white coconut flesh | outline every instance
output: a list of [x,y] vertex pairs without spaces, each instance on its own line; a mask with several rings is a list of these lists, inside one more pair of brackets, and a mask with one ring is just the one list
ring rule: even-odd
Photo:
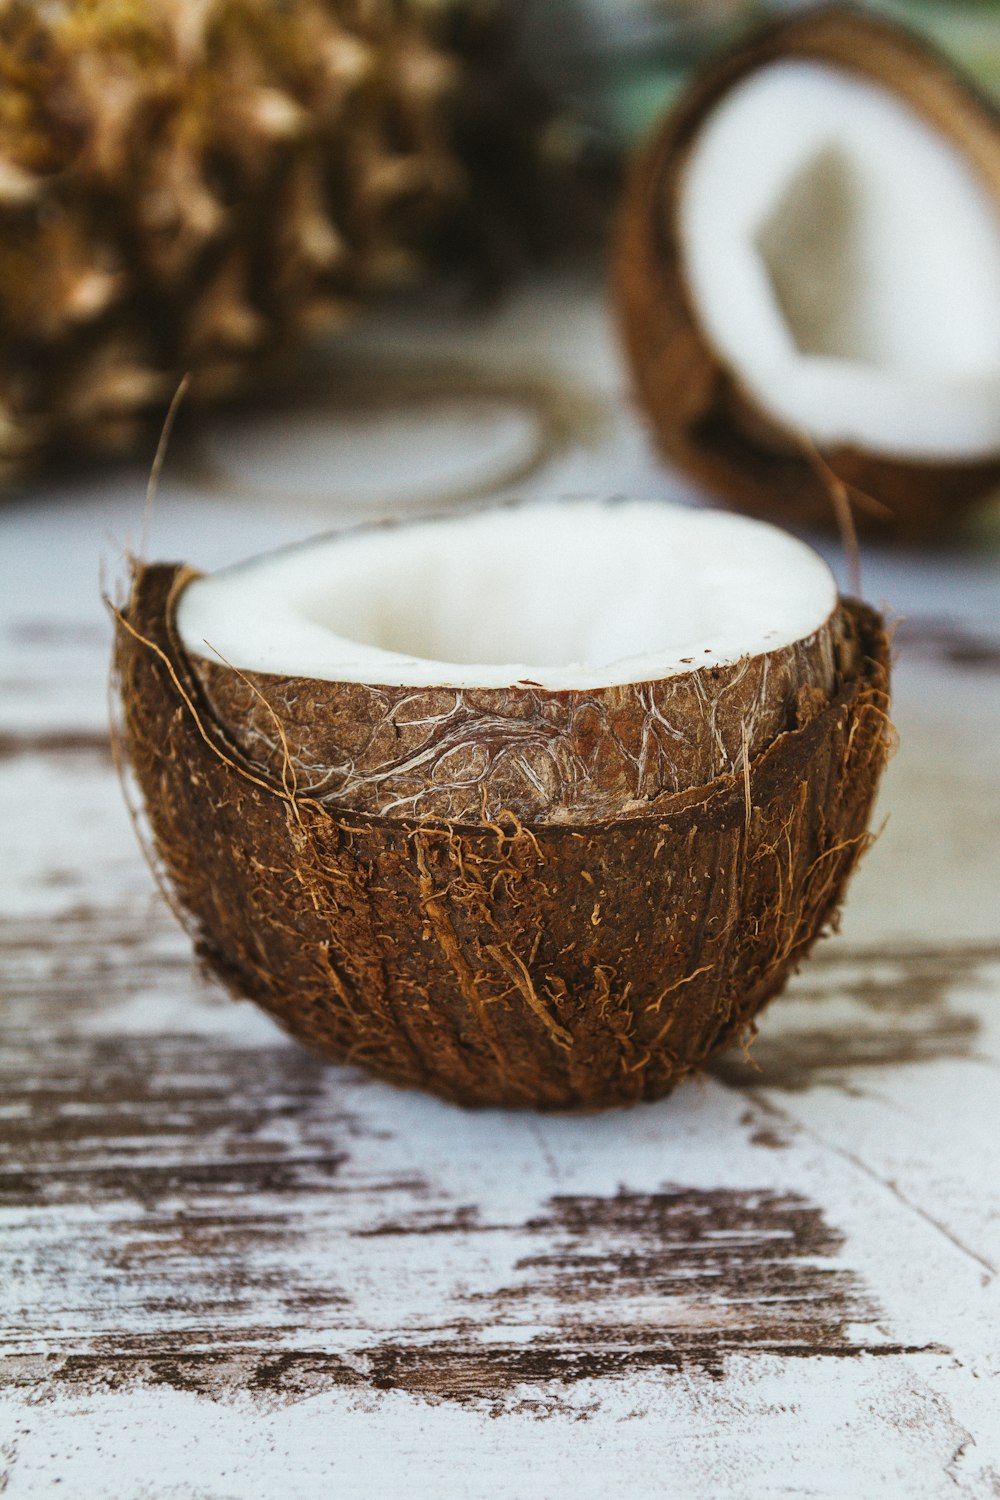
[[678,226],[687,282],[708,341],[761,407],[822,446],[848,443],[877,454],[926,459],[974,460],[1000,451],[1000,216],[996,202],[958,146],[885,88],[829,65],[788,60],[765,66],[725,94],[695,138],[681,185]]
[[725,666],[806,640],[827,625],[837,605],[836,585],[826,565],[806,544],[760,521],[642,501],[612,502],[581,501],[506,508],[402,526],[376,527],[331,535],[194,580],[181,594],[177,615],[178,634],[188,652],[250,672],[395,686],[509,687],[524,681],[552,690],[592,688],[671,677],[700,667]]

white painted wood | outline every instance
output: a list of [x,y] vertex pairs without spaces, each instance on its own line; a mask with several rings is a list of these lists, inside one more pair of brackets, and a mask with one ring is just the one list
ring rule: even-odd
[[[523,1500],[611,1496],[994,1496],[1000,1486],[1000,900],[997,544],[931,557],[867,557],[867,593],[902,614],[895,712],[902,742],[879,805],[889,824],[854,882],[843,922],[763,1019],[754,1069],[736,1055],[662,1104],[582,1120],[461,1111],[320,1064],[195,974],[187,941],[155,894],[126,817],[104,740],[108,627],[98,599],[98,568],[120,575],[120,545],[141,532],[141,471],[26,495],[0,513],[0,946],[3,994],[0,1102],[0,1487],[6,1495],[225,1500],[258,1495]],[[330,413],[295,418],[298,499],[281,507],[238,491],[283,457],[275,419],[252,451],[231,421],[176,447],[155,513],[151,552],[209,567],[380,507],[376,457],[396,455],[396,507],[423,508],[438,472],[444,488],[488,489],[480,458],[523,493],[684,493],[656,464],[623,398],[621,373],[596,295],[584,287],[536,287],[482,324],[412,321],[389,345],[385,326],[358,336],[355,358],[429,362],[437,384],[419,398],[437,417],[416,425],[412,377],[365,384]],[[533,429],[548,457],[512,484]],[[406,445],[423,444],[407,492]]]

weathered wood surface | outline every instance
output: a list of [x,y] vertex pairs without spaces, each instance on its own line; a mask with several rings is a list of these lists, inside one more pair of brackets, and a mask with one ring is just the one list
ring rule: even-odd
[[[129,827],[105,740],[106,625],[97,602],[99,556],[115,575],[121,542],[140,533],[141,476],[129,473],[23,498],[0,515],[0,958],[3,993],[0,1107],[0,1490],[12,1496],[211,1497],[402,1494],[417,1497],[904,1496],[1000,1494],[1000,700],[996,541],[943,558],[868,559],[867,593],[902,614],[895,709],[902,742],[879,807],[889,823],[853,886],[844,923],[766,1015],[750,1062],[728,1055],[705,1081],[656,1106],[585,1119],[465,1113],[320,1064],[195,974],[187,941],[155,893]],[[433,330],[438,370],[460,355],[466,368],[421,390],[417,426],[411,376],[402,381],[398,414],[380,378],[330,419],[300,417],[296,448],[280,422],[248,434],[219,423],[197,452],[181,443],[156,514],[152,551],[209,566],[384,502],[372,482],[373,436],[397,504],[422,505],[431,488],[500,489],[671,492],[620,398],[618,369],[593,298],[530,296],[479,332]],[[295,502],[269,508],[267,471],[293,450]],[[338,506],[323,510],[324,465],[336,466]],[[411,350],[427,349],[427,329],[413,329]]]

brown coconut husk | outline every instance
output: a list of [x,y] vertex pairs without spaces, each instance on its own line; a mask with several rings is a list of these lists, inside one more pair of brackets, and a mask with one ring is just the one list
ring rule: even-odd
[[139,567],[127,608],[118,618],[116,662],[122,697],[124,743],[145,804],[158,864],[188,918],[200,957],[234,992],[256,1000],[298,1038],[336,1061],[360,1063],[384,1077],[467,1104],[586,1109],[660,1097],[727,1043],[746,1035],[758,1010],[781,986],[835,912],[849,874],[868,842],[867,820],[888,745],[888,644],[879,618],[861,605],[845,604],[837,674],[830,694],[802,687],[791,727],[738,771],[658,800],[654,812],[605,820],[528,824],[508,813],[461,823],[440,818],[379,817],[319,801],[247,758],[212,710],[174,627],[175,602],[191,573],[175,566]]
[[[770,25],[702,72],[636,158],[619,215],[614,286],[621,330],[637,392],[663,454],[708,489],[743,511],[796,527],[836,525],[827,479],[816,465],[809,441],[771,416],[724,365],[702,328],[685,276],[678,230],[678,194],[693,142],[714,107],[731,88],[757,69],[783,59],[807,60],[836,66],[888,89],[959,145],[992,195],[1000,197],[1000,118],[992,107],[932,49],[899,27],[847,6],[833,6]],[[845,444],[823,450],[823,460],[851,493],[860,530],[915,542],[933,536],[1000,485],[1000,455],[981,461],[921,461],[878,455]]]
[[292,773],[299,791],[326,803],[376,815],[432,817],[451,822],[495,821],[509,814],[526,823],[573,823],[605,820],[653,810],[661,798],[736,770],[746,756],[756,757],[793,723],[800,692],[830,696],[843,643],[839,608],[817,631],[793,644],[725,666],[697,667],[677,677],[610,687],[555,691],[527,682],[504,688],[398,687],[241,672],[225,663],[189,656],[209,710],[247,759],[279,779]]

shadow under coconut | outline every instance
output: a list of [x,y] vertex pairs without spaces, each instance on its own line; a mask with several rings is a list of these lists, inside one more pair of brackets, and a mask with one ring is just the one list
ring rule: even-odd
[[975,985],[983,967],[1000,959],[1000,949],[969,944],[955,948],[889,949],[859,953],[836,948],[814,952],[806,971],[796,977],[779,1004],[768,1011],[746,1056],[733,1049],[712,1060],[710,1074],[732,1088],[802,1091],[815,1086],[838,1087],[850,1092],[861,1086],[866,1073],[879,1068],[974,1056],[981,1023],[976,1015],[951,1008],[949,994],[958,985]]

